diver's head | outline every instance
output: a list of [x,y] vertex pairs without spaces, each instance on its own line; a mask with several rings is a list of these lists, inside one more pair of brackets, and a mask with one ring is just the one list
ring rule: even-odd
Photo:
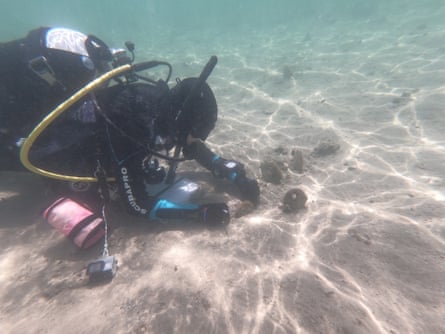
[[[175,135],[180,144],[184,145],[186,139],[189,135],[202,140],[206,139],[214,127],[217,120],[217,105],[215,97],[211,89],[207,83],[204,83],[199,90],[189,97],[190,94],[198,80],[197,78],[187,78],[181,81],[178,81],[177,85],[171,89],[172,105],[172,111],[171,116],[173,119]],[[183,103],[189,98],[186,105]]]

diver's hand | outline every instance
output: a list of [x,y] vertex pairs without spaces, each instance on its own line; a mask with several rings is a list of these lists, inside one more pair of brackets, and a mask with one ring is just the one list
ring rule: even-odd
[[203,223],[210,225],[223,224],[227,224],[230,220],[230,215],[228,206],[224,203],[209,203],[205,204],[202,204],[199,209],[200,216]]
[[226,178],[234,182],[239,176],[245,176],[245,172],[243,164],[240,163],[234,160],[229,160],[219,157],[213,161],[212,166],[212,172],[214,176],[222,178]]
[[260,192],[259,186],[257,181],[254,179],[247,178],[246,176],[240,175],[235,179],[235,184],[236,184],[244,200],[245,199],[251,201],[253,204],[257,205],[259,200]]
[[256,205],[259,200],[260,191],[258,183],[255,179],[251,179],[246,177],[246,173],[243,164],[240,163],[234,160],[227,160],[220,157],[214,160],[213,165],[212,173],[217,177],[224,177],[230,180],[236,184],[243,198],[250,201]]

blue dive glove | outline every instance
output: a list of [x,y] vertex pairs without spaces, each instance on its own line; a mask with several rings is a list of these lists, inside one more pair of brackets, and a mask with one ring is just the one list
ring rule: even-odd
[[236,184],[243,198],[250,201],[255,204],[257,204],[259,199],[260,192],[259,187],[257,181],[253,179],[247,178],[243,164],[233,160],[228,160],[215,156],[212,163],[212,172],[214,176],[222,178],[226,178],[230,180],[235,184]]

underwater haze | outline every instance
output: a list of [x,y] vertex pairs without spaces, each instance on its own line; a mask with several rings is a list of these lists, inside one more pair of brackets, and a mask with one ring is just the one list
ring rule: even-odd
[[[383,23],[393,15],[397,17],[422,13],[429,16],[432,23],[440,23],[440,16],[437,16],[437,10],[443,6],[443,2],[439,0],[405,1],[399,0],[376,1],[348,0],[317,0],[309,1],[287,0],[248,0],[207,1],[203,0],[178,1],[174,0],[133,0],[125,2],[113,0],[101,1],[97,0],[61,1],[29,1],[25,0],[9,1],[2,0],[2,27],[0,35],[3,40],[21,36],[36,26],[66,26],[97,34],[108,40],[138,36],[145,36],[149,39],[156,39],[159,32],[165,30],[181,35],[189,32],[206,33],[210,30],[216,39],[220,34],[237,33],[240,28],[243,34],[253,30],[270,29],[283,24],[297,30],[320,27],[332,27],[333,23],[342,20],[362,21],[363,25]],[[398,22],[385,22],[389,27]]]
[[[88,286],[84,265],[97,257],[100,250],[79,251],[41,219],[42,193],[39,178],[28,175],[0,174],[0,333],[226,333],[285,334],[289,333],[418,334],[445,334],[445,2],[441,0],[304,0],[149,0],[1,1],[0,41],[23,37],[29,30],[39,26],[64,26],[99,36],[111,47],[122,47],[128,39],[136,43],[136,61],[165,60],[172,64],[175,77],[197,76],[211,55],[218,55],[218,63],[208,81],[216,96],[219,110],[217,126],[206,142],[218,154],[244,163],[249,175],[259,180],[261,191],[260,205],[252,211],[245,208],[229,184],[220,184],[191,161],[179,168],[218,193],[224,188],[233,218],[225,230],[163,225],[130,217],[121,212],[110,214],[110,252],[119,259],[118,275],[108,285]],[[289,213],[283,202],[286,192],[297,189],[308,197],[304,209]]]

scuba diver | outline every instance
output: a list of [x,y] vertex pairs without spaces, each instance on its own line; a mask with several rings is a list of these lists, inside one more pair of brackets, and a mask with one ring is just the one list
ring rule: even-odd
[[[221,157],[210,150],[204,142],[216,124],[218,111],[216,99],[206,80],[216,64],[216,56],[212,57],[199,77],[177,79],[172,88],[168,84],[172,70],[171,65],[160,60],[134,64],[134,44],[126,42],[131,58],[125,49],[111,49],[97,37],[62,28],[40,28],[30,32],[26,38],[0,44],[0,152],[2,156],[0,170],[19,170],[30,166],[37,166],[34,170],[50,170],[61,175],[95,175],[96,183],[66,181],[63,177],[51,182],[59,194],[88,205],[97,213],[99,196],[109,198],[111,187],[116,186],[118,197],[122,199],[129,211],[152,220],[173,219],[186,219],[199,220],[208,224],[228,223],[230,217],[228,207],[224,202],[194,202],[197,184],[176,175],[176,167],[181,161],[193,159],[212,173],[215,177],[228,179],[238,188],[241,198],[258,204],[260,192],[257,180],[247,177],[244,166],[239,162]],[[56,119],[47,120],[49,112],[69,98],[83,87],[88,91]],[[162,65],[168,69],[168,78],[155,80],[139,73]],[[40,121],[49,123],[32,144],[27,155],[23,153],[25,144]],[[102,75],[126,67],[123,71],[91,90],[85,85]],[[49,208],[53,210],[60,202],[56,202]]]

